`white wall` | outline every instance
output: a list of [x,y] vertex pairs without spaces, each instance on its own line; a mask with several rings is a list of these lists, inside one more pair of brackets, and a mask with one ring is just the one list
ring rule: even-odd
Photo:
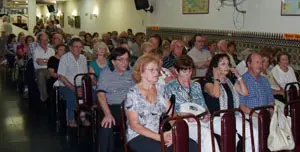
[[[179,27],[190,28],[213,29],[218,29],[235,30],[232,14],[233,14],[233,7],[225,6],[218,12],[216,9],[216,0],[210,0],[210,8],[209,14],[196,14],[182,15],[182,0],[155,0],[155,13],[148,20],[148,25],[157,25],[163,27]],[[268,0],[247,0],[239,7],[247,11],[244,20],[244,27],[240,30],[247,31],[276,32],[287,32],[300,33],[300,17],[292,16],[280,16],[280,8],[281,6],[280,1]],[[242,24],[242,19],[240,15],[239,20]]]
[[[70,0],[62,4],[58,4],[58,10],[60,10],[64,13],[65,17],[65,26],[64,31],[68,33],[77,34],[82,30],[89,32],[97,32],[101,33],[109,31],[116,30],[120,32],[129,29],[127,28],[132,28],[134,32],[141,31],[145,32],[145,28],[147,24],[146,15],[143,11],[138,11],[135,9],[134,0]],[[68,16],[72,17],[72,11],[76,11],[81,18],[81,28],[77,29],[68,25]],[[90,14],[92,14],[95,9],[98,9],[99,14],[97,18],[93,17],[91,19]]]

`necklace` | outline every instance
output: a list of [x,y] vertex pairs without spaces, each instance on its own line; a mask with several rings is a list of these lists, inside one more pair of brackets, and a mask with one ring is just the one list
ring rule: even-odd
[[187,98],[188,101],[191,102],[193,98],[191,95],[191,86],[190,82],[189,85],[188,92],[186,89],[180,82],[178,78],[177,79],[177,80],[183,90],[184,90],[188,97]]

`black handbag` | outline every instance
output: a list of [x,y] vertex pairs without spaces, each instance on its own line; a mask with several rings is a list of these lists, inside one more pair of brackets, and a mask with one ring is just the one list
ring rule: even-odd
[[[172,95],[170,99],[171,104],[168,110],[167,111],[167,112],[161,114],[159,122],[161,126],[163,121],[164,120],[170,117],[168,114],[172,108],[172,111],[171,118],[174,114],[175,102],[175,95]],[[171,122],[168,122],[164,124],[163,128],[163,132],[170,131],[172,127],[170,123]]]

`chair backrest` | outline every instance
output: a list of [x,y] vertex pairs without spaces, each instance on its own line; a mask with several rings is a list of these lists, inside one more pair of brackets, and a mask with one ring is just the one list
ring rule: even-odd
[[[220,147],[220,151],[225,152],[231,152],[236,151],[236,124],[235,113],[237,112],[241,114],[242,118],[242,136],[243,144],[242,148],[244,152],[245,146],[245,116],[243,112],[239,109],[235,108],[234,109],[220,110],[213,113],[210,120],[210,126],[214,126],[214,117],[220,115],[221,115],[221,136]],[[213,152],[215,152],[214,130],[214,127],[211,127],[211,138],[212,142]]]
[[249,119],[250,117],[250,127],[251,137],[252,151],[254,152],[254,142],[253,123],[253,119],[252,119],[254,112],[259,111],[258,114],[258,134],[259,152],[269,152],[267,141],[269,133],[269,130],[271,118],[270,112],[267,110],[275,108],[273,106],[269,105],[270,106],[265,106],[257,107],[253,108],[250,112]]
[[[163,136],[163,128],[164,124],[170,121],[175,120],[172,127],[172,146],[173,152],[189,152],[189,128],[185,120],[183,119],[187,119],[191,118],[195,119],[195,120],[197,124],[197,141],[201,141],[201,131],[199,118],[193,115],[189,115],[185,116],[181,116],[168,118],[162,121],[162,122],[160,125],[160,131],[161,142],[162,152],[164,152],[167,150],[166,149]],[[198,142],[197,147],[198,147],[196,151],[201,152],[201,142]]]
[[300,93],[298,89],[300,89],[300,85],[299,82],[294,82],[286,84],[285,89],[284,87],[285,91],[285,96],[287,100],[287,102],[294,100],[296,100],[300,98]]
[[124,152],[128,152],[129,150],[129,148],[127,144],[126,131],[126,121],[127,121],[124,107],[125,101],[125,99],[121,104],[121,125],[122,123],[121,130],[121,134],[124,146]]
[[[76,101],[78,105],[82,105],[83,104],[89,107],[91,107],[93,104],[93,97],[92,92],[93,94],[92,87],[92,80],[90,76],[92,75],[96,75],[93,73],[79,73],[81,74],[77,74],[74,78],[74,86],[76,90],[75,91],[76,97]],[[78,79],[81,78],[80,80],[82,89],[82,97],[79,97],[78,95],[77,88],[79,88]]]
[[286,104],[285,109],[285,115],[291,117],[291,129],[293,134],[295,145],[295,150],[294,148],[293,152],[297,152],[300,151],[300,129],[299,131],[300,123],[300,100],[296,100],[298,101],[291,101]]
[[180,120],[176,120],[174,124],[173,123],[172,132],[172,138],[173,142],[174,142],[172,146],[173,146],[173,152],[189,152],[189,132],[187,123],[183,120],[182,119]]

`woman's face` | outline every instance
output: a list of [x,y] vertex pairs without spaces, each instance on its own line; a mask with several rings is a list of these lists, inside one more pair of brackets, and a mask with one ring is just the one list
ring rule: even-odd
[[151,52],[153,48],[150,46],[146,46],[143,51],[143,53],[150,53]]
[[264,71],[268,70],[269,66],[269,62],[270,62],[268,57],[264,57],[263,56],[262,61],[263,67],[262,65],[263,71]]
[[32,39],[31,37],[27,39],[27,44],[30,44],[34,42],[33,37]]
[[19,42],[19,43],[24,44],[25,44],[25,36],[23,34],[21,37],[20,35]]
[[66,47],[62,46],[58,48],[57,52],[60,57],[66,53]]
[[103,57],[105,55],[106,51],[104,48],[98,48],[98,52],[97,56],[99,57]]
[[234,45],[230,45],[228,48],[228,52],[231,54],[235,53],[235,46]]
[[150,84],[154,84],[158,81],[159,73],[160,70],[158,64],[155,62],[151,62],[149,63],[144,66],[144,70],[141,74],[142,81],[146,81],[152,83]]
[[185,69],[181,69],[178,73],[178,79],[186,80],[190,80],[191,78],[192,72],[192,68],[187,68]]
[[219,68],[222,74],[227,75],[230,69],[229,65],[229,61],[227,57],[222,57],[224,58],[221,58],[218,64],[218,68]]
[[283,67],[287,67],[289,64],[289,59],[287,55],[282,55],[280,58],[280,60],[279,65]]

